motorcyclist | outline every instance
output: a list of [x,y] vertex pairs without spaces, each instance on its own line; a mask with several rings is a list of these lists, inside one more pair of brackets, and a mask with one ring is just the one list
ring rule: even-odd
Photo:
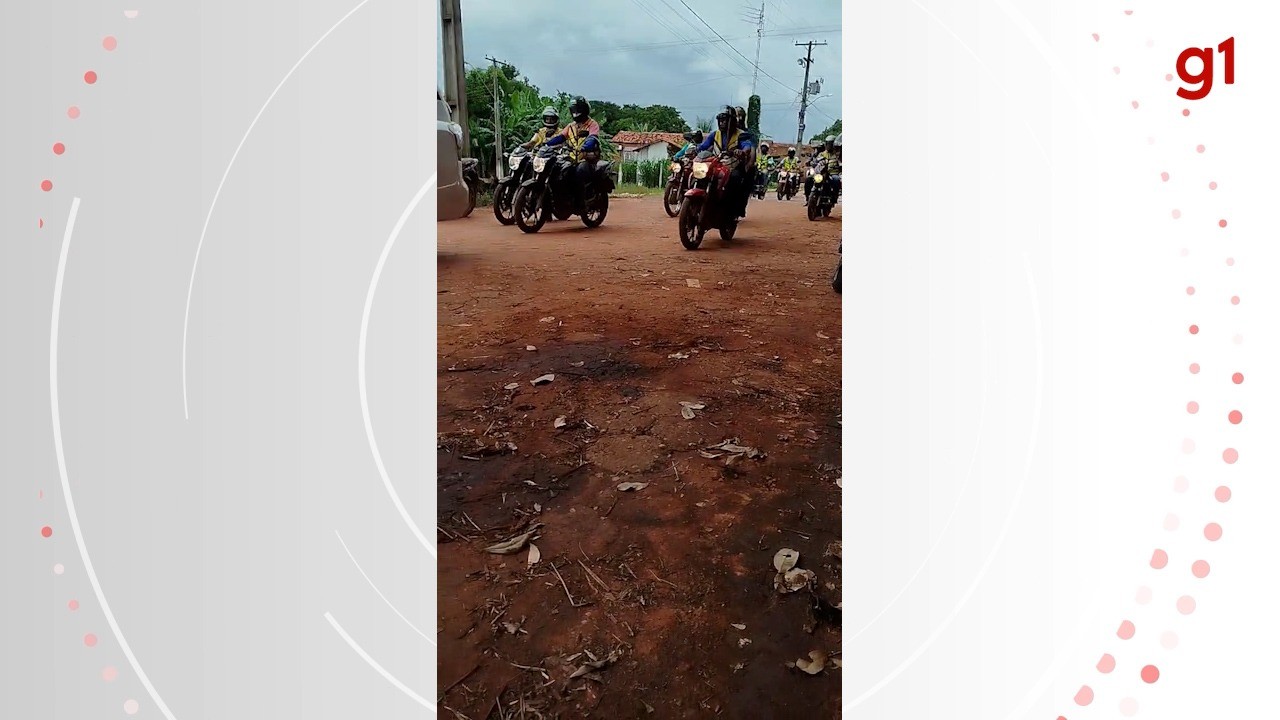
[[698,148],[699,152],[715,149],[721,152],[734,155],[739,161],[731,172],[729,185],[727,189],[728,201],[734,203],[737,217],[744,217],[749,193],[747,169],[748,165],[747,161],[753,148],[753,141],[750,134],[737,128],[737,118],[733,107],[728,106],[716,116],[717,130],[707,136]]
[[526,150],[531,150],[545,144],[549,138],[555,135],[559,132],[559,115],[557,110],[552,106],[546,106],[542,113],[542,121],[543,125],[538,129],[530,140],[520,146]]
[[790,176],[798,173],[801,164],[796,156],[796,149],[792,147],[788,149],[786,157],[781,161],[780,170],[789,174],[787,182],[792,182]]
[[[835,136],[827,136],[824,140],[821,151],[815,154],[812,164],[815,168],[822,163],[826,163],[826,175],[830,178],[838,198],[840,190],[840,160],[835,148]],[[806,179],[805,194],[807,199],[812,187],[813,179],[810,175]]]
[[703,130],[699,129],[693,132],[685,134],[686,142],[677,153],[673,156],[673,160],[680,161],[689,151],[695,149],[704,142],[704,135]]
[[599,139],[600,127],[597,121],[590,117],[590,105],[584,97],[576,96],[569,107],[573,121],[567,125],[557,134],[549,138],[544,144],[550,147],[566,142],[571,150],[571,159],[577,163],[574,186],[577,204],[580,208],[585,199],[585,190],[590,181],[600,149]]
[[755,165],[756,174],[755,181],[757,188],[763,183],[767,183],[769,168],[769,160],[768,155],[769,151],[769,147],[767,143],[762,142],[759,147],[759,151],[756,158]]

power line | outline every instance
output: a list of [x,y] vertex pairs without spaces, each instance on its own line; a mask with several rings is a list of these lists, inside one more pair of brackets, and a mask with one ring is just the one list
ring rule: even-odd
[[[691,8],[685,0],[678,0],[687,10],[714,34],[723,41],[738,55],[749,63],[751,62],[739,51],[727,41],[695,11]],[[757,66],[754,68],[781,87],[791,92],[798,92],[798,91],[782,82]],[[665,0],[662,1],[667,4]]]

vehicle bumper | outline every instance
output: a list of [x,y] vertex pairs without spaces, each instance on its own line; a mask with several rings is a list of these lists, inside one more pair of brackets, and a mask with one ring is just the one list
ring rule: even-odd
[[437,199],[438,203],[437,212],[437,219],[441,221],[457,219],[465,214],[469,200],[469,189],[464,180],[461,179],[461,163],[459,163],[459,180],[453,183],[438,186]]

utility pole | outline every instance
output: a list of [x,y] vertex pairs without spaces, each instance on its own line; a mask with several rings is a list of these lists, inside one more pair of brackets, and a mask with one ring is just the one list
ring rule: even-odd
[[492,77],[494,89],[493,109],[495,150],[495,178],[500,180],[503,176],[503,162],[501,113],[500,90],[498,82],[498,60],[492,57],[486,56],[492,65]]
[[828,44],[824,41],[820,42],[811,40],[804,43],[796,42],[795,46],[807,46],[807,53],[805,58],[800,58],[797,62],[805,68],[804,83],[802,90],[801,106],[799,112],[799,120],[796,146],[802,145],[805,128],[805,117],[810,86],[809,81],[810,67],[813,63],[812,50],[814,46],[824,46]]
[[445,101],[449,105],[453,119],[462,129],[464,154],[470,154],[471,148],[466,100],[462,23],[460,0],[440,0],[441,19],[442,49],[445,83]]
[[762,2],[758,12],[754,17],[757,27],[757,44],[755,58],[752,89],[751,95],[756,95],[758,79],[762,36],[764,23],[765,3]]

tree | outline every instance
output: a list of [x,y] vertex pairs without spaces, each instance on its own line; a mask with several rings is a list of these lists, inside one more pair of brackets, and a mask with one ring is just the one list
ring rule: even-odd
[[822,141],[825,137],[829,135],[834,137],[842,134],[841,120],[837,119],[831,126],[811,136],[810,143],[814,143]]
[[750,96],[747,108],[747,128],[752,131],[758,134],[760,126],[761,106],[761,101],[760,96],[756,95]]
[[704,133],[708,133],[712,130],[714,123],[712,119],[697,117],[695,123],[695,128],[704,132]]

